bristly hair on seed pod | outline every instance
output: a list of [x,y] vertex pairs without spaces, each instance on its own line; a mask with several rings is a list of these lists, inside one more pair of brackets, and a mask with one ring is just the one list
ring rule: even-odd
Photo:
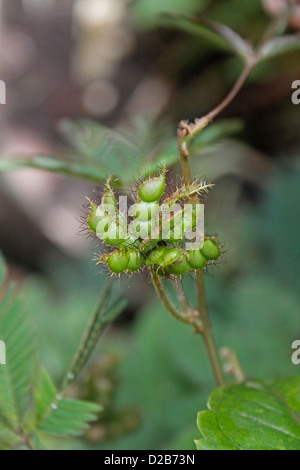
[[207,194],[210,189],[214,187],[214,184],[199,180],[196,180],[189,184],[183,184],[171,195],[163,201],[164,204],[171,205],[183,199],[190,198],[194,196],[198,196],[203,197]]
[[[110,179],[105,183],[100,203],[88,199],[89,210],[86,219],[86,224],[91,232],[102,241],[104,252],[97,256],[97,264],[102,264],[108,268],[111,273],[116,275],[132,273],[139,271],[144,267],[154,270],[165,277],[182,276],[196,270],[203,270],[209,265],[214,263],[221,257],[221,250],[216,237],[206,237],[202,249],[188,252],[185,248],[183,239],[177,237],[177,231],[172,232],[178,221],[184,234],[194,226],[194,219],[197,211],[193,208],[190,219],[185,213],[184,202],[192,203],[193,207],[199,204],[199,197],[203,197],[213,185],[196,179],[192,184],[183,184],[175,189],[172,194],[166,194],[169,187],[166,183],[166,168],[162,167],[161,171],[139,183],[137,190],[137,198],[134,206],[135,210],[126,217],[122,214]],[[158,215],[156,206],[161,204],[169,207],[171,211],[169,215],[160,214],[154,227],[151,222],[153,214]],[[163,228],[167,222],[171,222],[171,237],[165,239]],[[153,230],[159,230],[158,237],[153,238]],[[148,238],[144,239],[144,232]]]
[[138,190],[138,201],[142,201],[147,203],[151,203],[155,202],[158,204],[165,191],[166,183],[165,177],[166,170],[164,166],[162,172],[156,176],[149,177],[140,184]]

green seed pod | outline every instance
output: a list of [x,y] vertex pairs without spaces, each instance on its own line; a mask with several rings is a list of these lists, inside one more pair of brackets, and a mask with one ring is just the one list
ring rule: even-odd
[[151,252],[146,259],[146,265],[149,266],[160,265],[164,257],[168,251],[169,250],[165,247],[158,247]]
[[200,251],[201,251],[202,255],[208,260],[215,260],[219,258],[221,253],[220,254],[220,249],[216,241],[212,239],[205,239],[204,243]]
[[145,201],[141,201],[132,206],[131,212],[132,210],[132,216],[137,219],[141,222],[145,222],[150,220],[156,216],[158,214],[159,210],[159,204],[155,202],[149,203],[143,202]]
[[124,243],[129,239],[126,228],[123,224],[118,224],[108,216],[107,216],[98,223],[96,231],[98,237],[104,241],[107,245],[114,246],[124,246]]
[[165,170],[161,175],[157,177],[150,178],[141,184],[138,191],[138,195],[141,201],[149,203],[154,202],[158,202],[164,193],[165,189]]
[[106,261],[110,268],[113,273],[118,274],[123,272],[127,270],[129,261],[129,255],[127,252],[119,251],[115,251],[106,258]]
[[191,269],[191,267],[187,259],[187,255],[183,250],[178,258],[172,265],[168,266],[166,271],[168,274],[179,275],[183,275],[188,273]]
[[89,227],[92,232],[96,233],[98,223],[101,221],[102,217],[103,214],[101,213],[99,205],[98,208],[92,201],[88,200],[90,207],[90,211],[87,219],[87,223]]
[[204,257],[200,250],[194,250],[188,252],[188,257],[189,263],[191,267],[192,268],[196,270],[200,270],[204,268],[206,266],[207,262],[207,258]]
[[133,221],[129,228],[131,234],[133,235],[133,234],[139,238],[145,239],[149,237],[151,234],[152,230],[152,226],[150,221],[143,222],[137,221]]
[[103,194],[101,203],[105,206],[110,206],[116,210],[118,209],[118,205],[113,191],[109,185],[107,182],[107,184]]
[[160,267],[165,268],[171,265],[177,261],[180,257],[182,253],[183,250],[179,248],[170,248],[172,249],[167,249],[167,250],[162,259],[160,263]]
[[137,271],[143,266],[144,262],[144,257],[137,251],[130,251],[128,252],[129,256],[129,261],[127,266],[127,270],[130,271]]

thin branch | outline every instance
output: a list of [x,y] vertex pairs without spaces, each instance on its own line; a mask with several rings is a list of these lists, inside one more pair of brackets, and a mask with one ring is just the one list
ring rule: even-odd
[[178,130],[178,147],[181,160],[181,165],[184,179],[187,182],[191,181],[191,173],[189,161],[189,150],[188,146],[191,140],[224,110],[235,98],[245,83],[251,72],[256,62],[256,58],[250,57],[240,76],[229,93],[221,103],[206,115],[197,120],[193,123],[189,123],[185,121],[180,122]]
[[239,361],[237,357],[236,353],[227,347],[226,348],[222,348],[221,353],[222,357],[227,361],[227,364],[225,364],[225,371],[226,373],[234,376],[238,384],[243,383],[244,383],[246,379],[246,377]]
[[188,318],[179,311],[176,308],[170,301],[166,292],[159,277],[152,268],[151,273],[151,275],[154,286],[159,297],[162,303],[166,309],[167,310],[176,318],[182,322],[189,324],[190,323]]
[[179,302],[180,302],[182,309],[185,312],[191,312],[192,310],[191,305],[190,307],[189,301],[186,294],[185,293],[183,288],[182,281],[177,278],[174,281],[174,285],[177,292]]
[[163,285],[162,284],[161,280],[152,268],[151,273],[152,280],[157,293],[163,305],[175,318],[183,323],[188,324],[194,326],[196,333],[202,334],[203,330],[202,322],[200,321],[198,312],[192,311],[194,310],[189,310],[183,313],[176,309],[176,308],[169,299],[169,298]]
[[198,309],[203,326],[203,337],[214,374],[216,382],[220,387],[226,385],[226,381],[217,348],[214,338],[209,316],[207,305],[205,289],[204,281],[202,272],[198,271],[196,275],[197,277],[197,291]]
[[79,347],[67,372],[63,380],[62,389],[62,393],[66,390],[67,386],[72,383],[88,361],[97,344],[100,337],[104,330],[119,314],[123,309],[126,304],[126,302],[122,300],[118,302],[108,310],[108,301],[111,290],[111,281],[108,281],[104,289],[101,294],[98,304],[88,324]]

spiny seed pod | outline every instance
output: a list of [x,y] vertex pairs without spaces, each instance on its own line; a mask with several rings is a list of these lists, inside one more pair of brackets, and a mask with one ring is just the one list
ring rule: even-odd
[[129,261],[129,254],[126,252],[120,251],[116,251],[114,252],[108,256],[107,256],[105,260],[109,266],[112,272],[116,274],[119,274],[123,272],[127,269]]
[[137,251],[130,251],[128,252],[129,256],[129,261],[127,266],[127,270],[130,271],[134,272],[139,270],[143,265],[144,263],[144,258],[142,254]]
[[188,252],[188,257],[189,263],[192,269],[199,270],[203,269],[206,265],[208,261],[207,258],[205,258],[201,252],[201,250],[194,250]]
[[130,224],[129,228],[129,232],[137,237],[144,239],[150,236],[154,228],[151,222],[149,221],[142,222],[138,221],[134,221]]
[[166,247],[159,247],[155,249],[147,256],[146,261],[146,265],[150,267],[151,266],[159,265],[160,266],[162,261],[164,257],[168,251],[168,248]]
[[201,249],[201,251],[202,255],[208,260],[217,260],[220,256],[221,254],[220,249],[216,241],[212,239],[206,238]]
[[139,187],[138,194],[140,200],[147,203],[158,202],[164,193],[165,189],[165,169],[158,177],[153,177],[148,179],[142,183]]
[[193,199],[193,196],[199,195],[204,196],[214,185],[210,183],[196,181],[188,185],[184,185],[179,188],[170,196],[164,200],[164,204],[166,204],[170,206],[174,205],[177,201],[184,199]]
[[121,246],[125,243],[128,238],[126,227],[122,225],[117,224],[113,219],[107,216],[101,220],[98,224],[96,229],[96,233],[98,237],[104,241],[107,245],[114,246]]
[[177,261],[180,257],[182,253],[182,249],[178,248],[170,248],[172,249],[167,249],[160,263],[161,268],[165,268],[171,265]]
[[168,266],[166,270],[167,274],[171,274],[180,276],[186,274],[190,271],[191,271],[191,267],[189,263],[187,258],[187,254],[186,254],[183,249],[181,253],[174,263],[169,266]]
[[88,199],[89,205],[90,205],[90,209],[89,214],[87,219],[87,223],[90,229],[93,233],[96,233],[97,226],[100,221],[103,218],[99,215],[99,211],[97,206],[93,202]]
[[[197,181],[188,185],[183,185],[164,201],[164,205],[160,208],[158,204],[165,190],[165,169],[159,176],[147,179],[138,189],[138,200],[129,213],[131,219],[126,217],[120,212],[116,198],[108,180],[99,206],[89,200],[90,210],[87,219],[87,223],[91,231],[97,235],[106,245],[120,248],[99,258],[99,262],[107,265],[112,273],[119,274],[125,272],[136,272],[145,264],[149,269],[154,269],[157,274],[167,276],[182,276],[192,270],[201,270],[208,264],[220,257],[220,248],[215,238],[206,237],[201,249],[186,251],[182,246],[182,240],[189,239],[188,232],[194,229],[197,224],[203,208],[196,197],[206,192],[211,185]],[[183,206],[184,201],[187,205]]]
[[106,187],[103,194],[101,204],[102,202],[102,206],[111,206],[113,210],[118,210],[118,206],[116,198],[112,189],[109,184],[109,180],[106,184]]
[[150,220],[153,218],[158,214],[159,210],[159,204],[156,202],[147,203],[143,201],[140,201],[133,206],[131,210],[132,216],[142,222],[145,222]]

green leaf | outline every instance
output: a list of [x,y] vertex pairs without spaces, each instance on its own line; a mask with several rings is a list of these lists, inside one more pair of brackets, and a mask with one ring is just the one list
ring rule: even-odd
[[76,436],[82,434],[88,427],[88,423],[94,421],[98,412],[101,411],[101,407],[93,403],[76,400],[68,399],[59,396],[58,392],[47,372],[43,371],[35,395],[35,399],[37,412],[36,421],[36,434],[41,432],[59,437]]
[[215,46],[220,49],[232,52],[239,55],[245,60],[254,53],[250,44],[246,41],[237,33],[227,26],[213,21],[192,17],[185,14],[177,13],[165,13],[163,16],[168,23],[191,34],[200,36],[210,42]]
[[36,350],[34,341],[32,341],[32,329],[30,324],[30,320],[24,311],[21,301],[15,297],[13,293],[9,292],[0,305],[0,339],[5,342],[6,348],[6,365],[0,366],[0,417],[8,423],[12,430],[17,431],[23,426],[30,401],[31,396],[30,392],[33,385],[36,371]]
[[203,437],[196,442],[197,449],[202,450],[300,450],[300,377],[260,382],[249,381],[242,385],[230,385],[226,387],[217,389],[211,394],[208,405],[210,411],[203,411],[198,414],[198,425]]
[[244,126],[242,119],[228,119],[226,120],[221,120],[215,123],[213,123],[196,136],[192,142],[191,147],[192,152],[198,151],[204,149],[210,148],[212,144],[219,140],[232,135],[239,133],[243,130]]
[[20,168],[33,168],[46,171],[49,171],[72,177],[84,179],[99,183],[99,181],[104,181],[108,175],[93,162],[84,162],[73,160],[68,161],[45,155],[37,155],[26,158],[13,158],[0,160],[0,171],[8,171]]
[[138,27],[148,28],[157,26],[157,16],[165,11],[183,11],[190,13],[202,11],[208,4],[210,0],[184,0],[184,7],[183,4],[183,0],[164,0],[163,2],[160,0],[137,0],[131,3],[130,7],[133,12],[133,16],[136,20],[138,24]]
[[258,54],[260,62],[264,60],[268,60],[285,53],[300,50],[300,35],[284,35],[286,36],[276,37],[271,39],[264,44],[260,49]]

